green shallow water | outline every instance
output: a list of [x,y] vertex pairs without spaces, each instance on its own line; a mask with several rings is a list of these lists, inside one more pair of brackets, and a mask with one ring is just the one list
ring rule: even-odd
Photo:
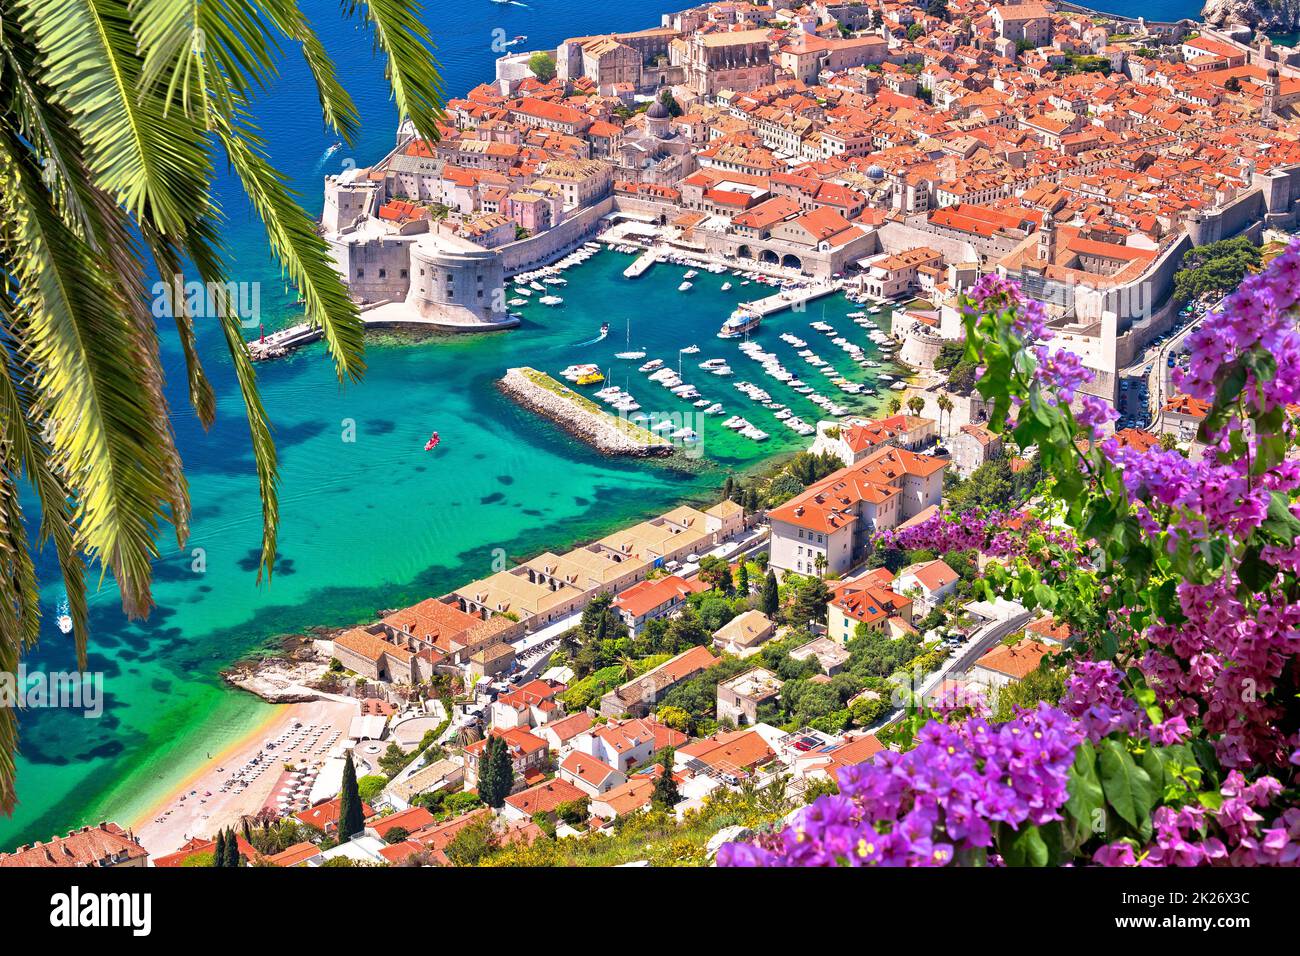
[[[701,271],[689,292],[676,291],[686,269],[661,263],[637,281],[621,276],[632,257],[606,250],[565,274],[562,307],[523,306],[523,326],[511,332],[405,341],[371,338],[364,383],[340,388],[319,344],[258,368],[262,391],[275,425],[283,472],[280,554],[272,583],[255,585],[260,513],[240,405],[231,390],[222,391],[217,427],[204,435],[183,410],[174,416],[192,483],[194,523],[186,550],[167,553],[157,568],[156,609],[148,622],[123,623],[111,584],[94,596],[95,650],[91,667],[105,674],[106,714],[96,721],[54,709],[24,713],[19,812],[0,824],[0,846],[105,817],[128,820],[214,752],[264,718],[267,704],[220,685],[218,670],[279,634],[373,618],[376,610],[412,603],[492,572],[498,554],[519,560],[546,549],[560,550],[685,501],[712,502],[728,470],[741,471],[808,444],[732,387],[740,379],[756,382],[807,420],[815,422],[817,407],[773,380],[715,331],[736,305],[771,288]],[[686,471],[654,463],[605,458],[504,397],[494,385],[506,367],[528,364],[555,375],[567,365],[589,361],[611,370],[611,381],[629,388],[647,411],[693,413],[692,404],[677,399],[613,354],[625,350],[628,319],[632,346],[675,366],[679,348],[698,343],[699,354],[682,356],[683,375],[709,397],[772,435],[760,445],[720,427],[726,415],[703,419],[703,457]],[[824,318],[852,341],[870,347],[864,331],[843,316],[855,307],[838,295],[767,319],[754,337],[796,374],[842,404],[870,413],[879,398],[842,395],[777,337],[792,330],[852,380],[869,381],[869,374],[807,324]],[[49,668],[71,666],[66,644],[51,633],[37,656]],[[727,357],[736,374],[724,379],[697,369],[700,360]],[[215,364],[221,343],[206,329],[200,344]],[[423,452],[425,438],[436,428],[443,442],[433,453]],[[54,605],[61,591],[47,570],[46,597]],[[588,345],[604,321],[612,325],[607,339]]]

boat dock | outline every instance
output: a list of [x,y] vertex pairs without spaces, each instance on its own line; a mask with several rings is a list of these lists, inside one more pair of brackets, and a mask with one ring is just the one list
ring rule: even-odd
[[[364,329],[399,329],[444,332],[477,332],[494,331],[516,327],[520,320],[509,312],[500,322],[457,323],[434,317],[423,316],[400,301],[379,303],[361,308],[360,320]],[[320,327],[304,322],[278,330],[263,337],[246,342],[246,348],[251,359],[255,362],[284,357],[301,347],[313,343],[322,337],[323,333]]]
[[641,255],[630,265],[623,272],[624,276],[628,278],[637,278],[644,274],[654,264],[659,260],[659,253],[656,249],[651,248]]
[[255,362],[284,356],[304,345],[311,344],[323,335],[321,328],[307,323],[301,323],[296,325],[276,331],[260,339],[248,342],[247,347],[250,357]]
[[764,317],[784,310],[797,308],[811,301],[839,291],[841,285],[837,280],[804,288],[785,290],[752,302],[741,303],[740,307]]

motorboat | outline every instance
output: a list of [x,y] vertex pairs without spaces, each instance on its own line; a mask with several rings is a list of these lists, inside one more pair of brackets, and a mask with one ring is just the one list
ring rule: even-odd
[[761,317],[758,313],[744,309],[736,309],[723,325],[718,333],[718,337],[726,339],[740,337],[757,329],[761,323]]

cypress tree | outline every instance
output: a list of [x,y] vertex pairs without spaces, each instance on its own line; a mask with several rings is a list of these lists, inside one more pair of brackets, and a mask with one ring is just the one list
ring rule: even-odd
[[671,747],[665,752],[661,762],[662,772],[656,780],[652,795],[652,805],[660,809],[671,810],[681,799],[676,783],[672,775],[673,751]]
[[762,611],[770,618],[774,618],[779,608],[779,591],[776,577],[774,571],[769,570],[764,581],[762,596]]
[[241,857],[235,832],[233,827],[228,830],[226,841],[226,859],[225,866],[234,868],[238,868],[241,864]]
[[364,815],[362,810],[356,774],[350,750],[346,756],[343,772],[343,781],[340,797],[338,828],[340,842],[345,841],[364,829]]
[[725,478],[723,493],[724,500],[731,500],[734,492],[734,483],[733,478],[730,474]]
[[226,864],[226,838],[225,831],[219,831],[216,839],[216,843],[213,852],[213,861],[212,865],[215,867],[224,867]]
[[513,788],[514,772],[507,745],[503,739],[494,736],[490,738],[482,759],[484,769],[480,777],[478,788],[480,799],[490,807],[499,808]]
[[480,799],[489,806],[493,806],[492,801],[498,789],[497,774],[497,768],[493,758],[498,738],[489,735],[479,760],[479,768],[477,784],[477,791]]
[[736,586],[738,593],[742,596],[747,596],[749,593],[749,580],[748,576],[747,565],[743,559],[738,567]]

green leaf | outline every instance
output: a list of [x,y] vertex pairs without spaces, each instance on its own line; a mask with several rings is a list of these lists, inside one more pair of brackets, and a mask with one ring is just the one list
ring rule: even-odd
[[1096,814],[1105,808],[1105,798],[1097,770],[1097,755],[1093,746],[1085,741],[1079,748],[1069,774],[1068,785],[1069,797],[1065,805],[1066,813],[1073,822],[1073,830],[1078,844],[1084,843],[1092,831]]
[[1049,849],[1036,826],[1028,825],[1017,831],[1013,831],[1009,842],[1002,845],[1002,855],[1007,865],[1017,867],[1047,867],[1050,857]]
[[1108,803],[1124,821],[1137,828],[1147,819],[1155,802],[1155,795],[1149,774],[1137,765],[1121,741],[1109,739],[1103,742],[1099,762],[1101,784]]

